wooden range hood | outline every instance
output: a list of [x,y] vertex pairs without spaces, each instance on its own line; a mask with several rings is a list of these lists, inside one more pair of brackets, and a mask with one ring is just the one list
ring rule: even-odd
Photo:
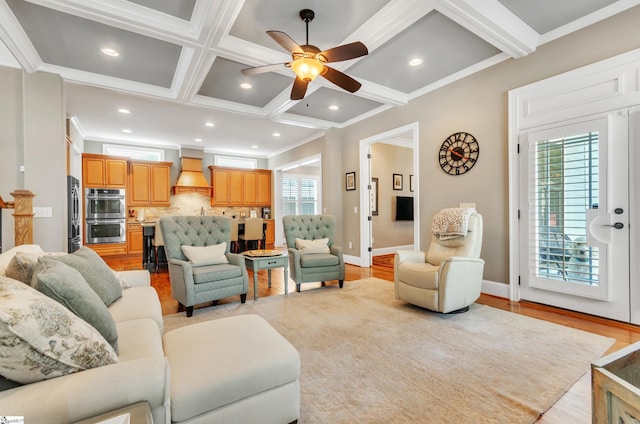
[[202,158],[182,157],[181,160],[181,171],[177,182],[173,189],[173,194],[192,193],[197,193],[209,196],[211,195],[211,188],[203,174],[202,167]]

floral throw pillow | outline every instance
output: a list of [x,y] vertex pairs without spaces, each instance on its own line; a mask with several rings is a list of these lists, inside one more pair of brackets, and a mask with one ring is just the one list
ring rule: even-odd
[[25,384],[61,376],[96,367],[117,363],[119,359],[113,349],[98,331],[57,302],[34,289],[22,283],[7,277],[0,277],[0,375],[10,380]]

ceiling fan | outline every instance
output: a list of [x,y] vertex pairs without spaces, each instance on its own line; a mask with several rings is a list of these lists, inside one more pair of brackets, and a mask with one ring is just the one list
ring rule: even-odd
[[243,75],[253,75],[278,70],[282,65],[293,70],[296,76],[290,96],[291,100],[300,100],[304,98],[307,89],[308,83],[312,81],[319,75],[345,90],[354,93],[361,87],[361,83],[349,76],[337,70],[326,65],[328,63],[349,60],[369,54],[366,46],[360,42],[354,42],[322,51],[317,47],[308,43],[309,34],[308,25],[315,15],[311,9],[304,9],[299,12],[301,18],[306,24],[306,44],[301,46],[285,33],[280,31],[267,31],[267,34],[281,46],[292,54],[292,62],[281,63],[248,68],[241,71]]

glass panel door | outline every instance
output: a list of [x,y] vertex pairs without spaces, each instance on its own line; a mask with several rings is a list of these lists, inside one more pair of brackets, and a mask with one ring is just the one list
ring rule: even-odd
[[628,145],[628,128],[626,116],[618,114],[604,118],[521,134],[520,173],[520,294],[523,299],[625,321],[629,321],[629,286],[628,175],[627,157]]

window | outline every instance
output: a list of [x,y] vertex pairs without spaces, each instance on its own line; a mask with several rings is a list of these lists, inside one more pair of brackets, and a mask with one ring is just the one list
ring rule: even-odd
[[215,166],[227,167],[240,168],[253,169],[257,169],[257,159],[253,158],[243,158],[227,156],[215,155],[214,162]]
[[284,174],[282,181],[282,205],[283,215],[318,214],[318,189],[319,177],[304,176],[292,174]]
[[542,140],[535,143],[535,154],[536,166],[531,168],[535,172],[532,204],[535,205],[535,235],[537,255],[535,268],[538,276],[583,284],[598,285],[599,248],[586,246],[587,210],[598,208],[598,164],[599,152],[597,131],[556,139]]
[[128,157],[135,160],[160,161],[164,161],[165,154],[164,149],[149,148],[143,147],[103,144],[103,154],[107,155]]

